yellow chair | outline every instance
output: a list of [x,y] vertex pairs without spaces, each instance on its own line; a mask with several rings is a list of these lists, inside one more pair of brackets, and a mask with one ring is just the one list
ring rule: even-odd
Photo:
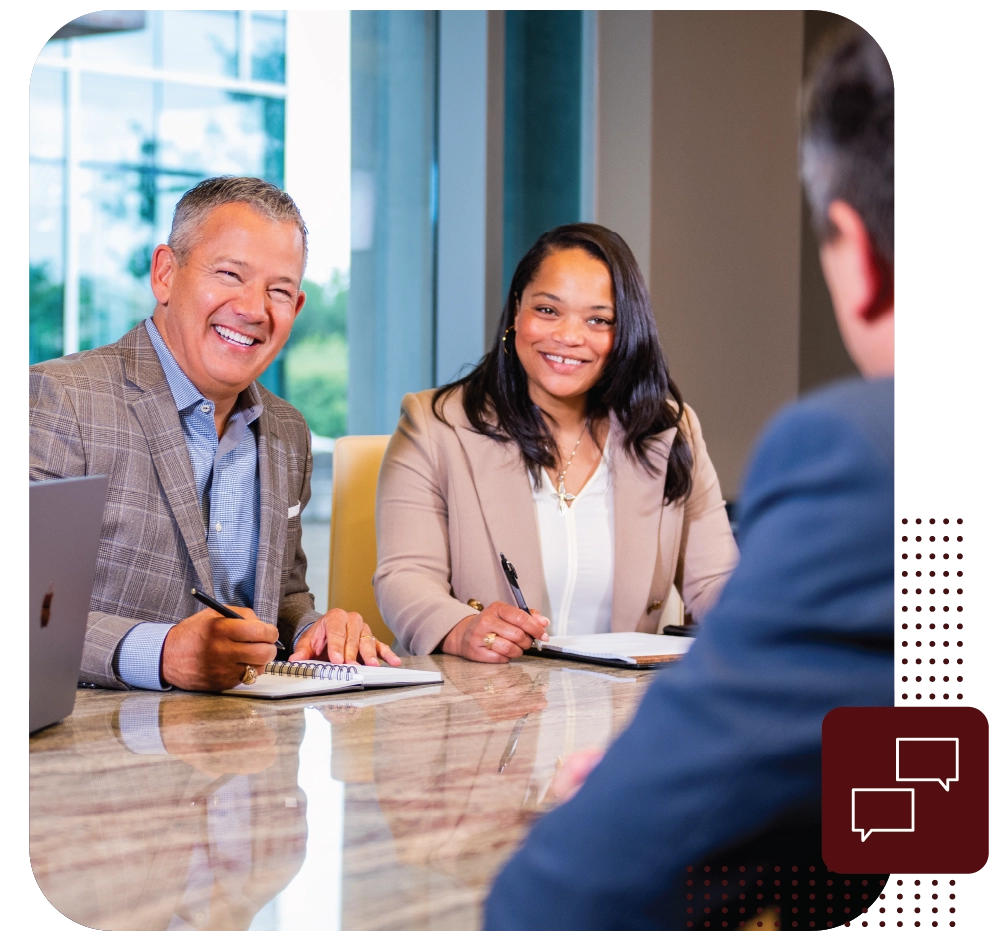
[[389,644],[394,641],[394,637],[381,616],[375,600],[372,582],[377,562],[375,515],[377,478],[390,435],[346,436],[337,439],[334,447],[332,465],[332,499],[330,533],[329,608],[341,608],[360,613],[378,639]]

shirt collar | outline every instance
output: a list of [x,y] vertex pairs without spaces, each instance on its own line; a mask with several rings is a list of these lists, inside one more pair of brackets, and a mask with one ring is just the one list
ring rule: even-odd
[[[179,366],[162,337],[152,318],[148,317],[145,321],[145,326],[151,342],[157,354],[177,409],[181,413],[204,401],[204,397]],[[241,412],[247,425],[259,418],[263,410],[262,399],[255,381],[241,392],[237,401],[236,412]]]

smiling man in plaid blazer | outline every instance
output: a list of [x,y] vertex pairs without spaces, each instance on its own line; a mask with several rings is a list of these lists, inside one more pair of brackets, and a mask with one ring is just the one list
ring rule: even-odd
[[[31,367],[30,478],[34,480],[105,474],[110,478],[80,680],[118,688],[217,690],[232,686],[274,658],[278,635],[296,658],[399,662],[389,648],[376,641],[359,615],[336,609],[321,617],[306,586],[300,514],[310,497],[311,437],[302,414],[256,382],[285,344],[306,296],[300,289],[307,253],[307,231],[295,203],[280,189],[254,178],[218,177],[196,185],[178,202],[168,243],[155,248],[151,266],[151,287],[157,301],[153,315],[113,344]],[[190,587],[197,587],[239,610],[245,619],[228,619],[195,604]]]

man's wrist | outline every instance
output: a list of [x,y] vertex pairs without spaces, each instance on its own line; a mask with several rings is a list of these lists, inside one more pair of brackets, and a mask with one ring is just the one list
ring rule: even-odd
[[172,686],[163,679],[162,670],[162,654],[167,634],[173,628],[174,623],[139,622],[121,640],[116,650],[113,663],[114,669],[119,679],[130,687],[149,690],[170,690]]

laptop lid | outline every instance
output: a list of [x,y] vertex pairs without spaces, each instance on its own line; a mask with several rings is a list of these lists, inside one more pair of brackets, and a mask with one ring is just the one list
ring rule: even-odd
[[29,732],[33,732],[67,717],[73,709],[79,676],[108,482],[106,475],[30,483],[29,500],[30,553],[29,558],[29,648],[30,670]]

